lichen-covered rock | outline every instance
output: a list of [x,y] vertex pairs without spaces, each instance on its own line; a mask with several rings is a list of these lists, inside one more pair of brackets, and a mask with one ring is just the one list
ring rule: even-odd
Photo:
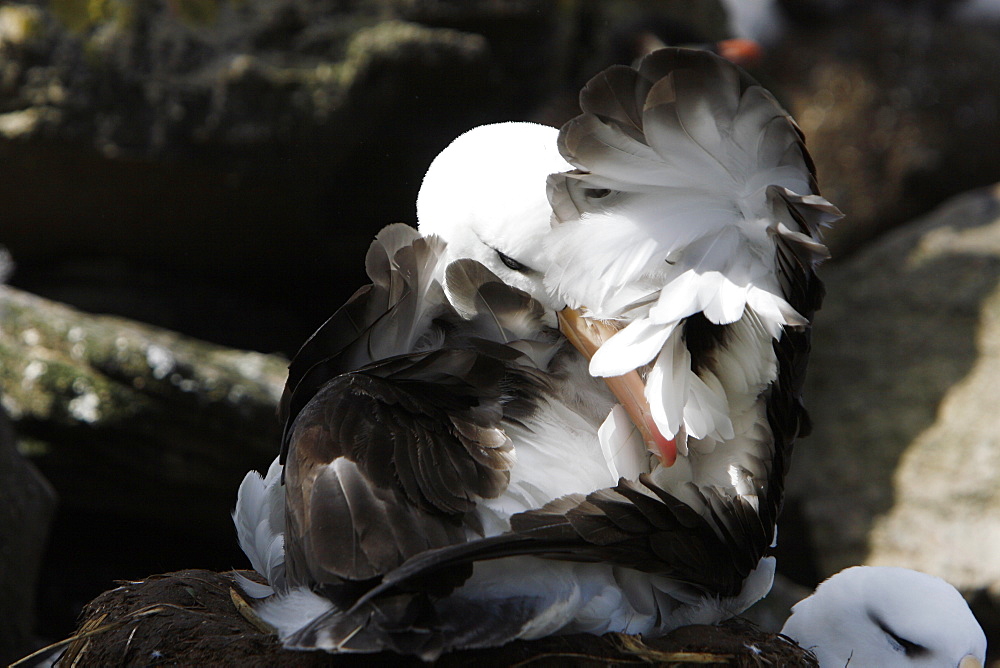
[[[576,114],[575,99],[581,85],[609,62],[635,57],[618,51],[618,33],[634,31],[638,20],[689,16],[706,36],[721,37],[723,18],[717,2],[637,2],[558,3],[547,0],[352,0],[333,2],[286,0],[38,0],[3,5],[0,23],[0,198],[4,203],[0,242],[8,245],[21,266],[14,283],[29,291],[95,311],[120,314],[230,345],[288,353],[353,292],[363,275],[363,255],[376,231],[390,222],[414,222],[414,201],[423,174],[435,154],[466,129],[482,123],[530,118],[551,95],[568,97],[572,109],[549,119],[557,124]],[[268,314],[251,330],[237,316],[250,311]],[[232,304],[222,312],[215,302]]]
[[[337,140],[329,149],[364,140],[357,132],[320,132],[352,120],[358,104],[371,110],[369,94],[388,93],[401,102],[406,90],[397,77],[433,69],[446,80],[465,72],[471,61],[483,61],[487,50],[483,39],[475,35],[395,21],[374,2],[353,1],[334,8],[322,3],[299,3],[288,0],[190,0],[186,2],[93,2],[57,1],[8,5],[0,16],[0,49],[4,50],[5,109],[16,118],[33,112],[34,123],[7,121],[5,139],[27,140],[38,137],[87,142],[107,156],[174,157],[225,160],[230,168],[234,158],[260,164],[307,147],[295,147],[295,139]],[[359,129],[365,134],[379,127],[373,121]]]
[[275,411],[287,372],[285,359],[218,347],[152,327],[107,316],[92,316],[9,287],[0,287],[0,399],[20,431],[28,450],[62,494],[65,504],[180,524],[213,508],[221,519],[232,502],[235,487],[250,464],[266,465],[275,454],[278,432]]
[[[931,214],[897,230],[846,261],[824,268],[829,297],[816,322],[807,395],[815,432],[798,446],[791,469],[788,504],[808,520],[810,542],[823,577],[847,566],[862,563],[911,567],[943,577],[968,595],[985,589],[1000,603],[1000,568],[994,556],[1000,549],[1000,413],[997,409],[996,377],[1000,377],[1000,194],[994,187],[956,197]],[[998,632],[992,620],[983,619],[988,635]],[[786,531],[782,540],[797,540]]]
[[[65,263],[107,258],[163,290],[205,284],[253,309],[280,302],[307,310],[306,323],[285,320],[299,340],[352,291],[365,249],[375,231],[411,209],[421,174],[435,152],[463,130],[489,115],[513,89],[494,85],[487,41],[476,33],[403,21],[390,4],[374,2],[306,3],[283,0],[155,2],[64,2],[5,5],[0,27],[0,159],[6,167],[0,197],[5,202],[2,238],[22,267],[14,281],[34,292],[65,298],[51,276],[65,270]],[[128,305],[100,295],[103,288],[70,278],[82,306],[132,315]],[[303,267],[299,254],[303,248],[317,249],[316,258]],[[288,341],[273,337],[257,345],[289,347]],[[184,315],[190,321],[199,311],[190,308]],[[181,319],[162,324],[183,328]],[[187,291],[196,302],[199,289]]]

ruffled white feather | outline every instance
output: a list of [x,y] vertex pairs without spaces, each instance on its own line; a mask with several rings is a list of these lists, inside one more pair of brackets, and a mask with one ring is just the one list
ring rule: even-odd
[[[545,277],[548,288],[574,307],[584,307],[590,317],[628,323],[594,355],[589,371],[596,376],[616,376],[649,365],[646,395],[658,428],[667,437],[719,440],[732,439],[731,397],[710,370],[693,371],[683,340],[681,322],[698,312],[715,325],[727,325],[749,317],[776,340],[784,328],[806,326],[808,320],[788,303],[777,263],[779,238],[804,262],[816,262],[827,256],[818,229],[839,217],[839,211],[815,192],[810,165],[795,123],[767,91],[722,61],[712,64],[679,55],[665,68],[666,59],[644,61],[638,73],[614,71],[592,81],[580,96],[585,113],[567,124],[560,133],[560,149],[577,170],[549,177],[549,195],[554,211],[554,228],[545,241],[554,265]],[[754,354],[773,363],[771,347],[765,341]]]
[[281,464],[276,457],[263,478],[255,471],[248,472],[239,487],[236,506],[232,514],[240,546],[248,557],[255,571],[266,579],[271,587],[264,587],[245,578],[240,580],[242,588],[252,597],[261,598],[270,594],[273,589],[281,590],[284,586],[284,512],[284,494],[281,485]]

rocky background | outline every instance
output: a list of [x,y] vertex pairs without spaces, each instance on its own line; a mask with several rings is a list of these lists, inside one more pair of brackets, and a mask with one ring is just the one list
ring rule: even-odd
[[1000,307],[1000,61],[1000,20],[989,15],[990,2],[870,2],[785,0],[763,24],[728,15],[714,0],[53,0],[0,5],[0,245],[0,282],[0,378],[0,620],[0,663],[73,631],[82,605],[119,581],[179,569],[247,567],[228,520],[238,482],[247,469],[266,467],[278,443],[274,411],[288,355],[363,282],[362,257],[373,234],[390,221],[414,222],[414,201],[422,173],[434,155],[460,132],[484,122],[532,119],[557,125],[575,115],[575,93],[588,77],[612,62],[629,62],[649,32],[674,43],[692,43],[742,33],[764,41],[764,57],[751,71],[783,100],[808,136],[824,193],[849,215],[827,237],[835,257],[823,270],[830,296],[817,320],[808,399],[817,429],[798,446],[781,531],[779,594],[787,598],[845,566],[858,563],[905,565],[941,575],[966,593],[996,648],[1000,649]]

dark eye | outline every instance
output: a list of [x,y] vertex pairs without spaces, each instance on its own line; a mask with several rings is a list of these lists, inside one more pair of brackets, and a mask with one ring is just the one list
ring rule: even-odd
[[510,257],[498,250],[496,250],[497,255],[503,264],[514,271],[524,272],[530,270],[527,266]]
[[907,657],[917,657],[926,654],[928,651],[926,647],[905,639],[892,631],[882,620],[875,618],[875,622],[879,627],[890,639],[893,644],[897,646],[904,652]]
[[611,194],[611,189],[601,189],[589,188],[584,190],[584,193],[587,198],[594,199],[600,199],[606,197]]

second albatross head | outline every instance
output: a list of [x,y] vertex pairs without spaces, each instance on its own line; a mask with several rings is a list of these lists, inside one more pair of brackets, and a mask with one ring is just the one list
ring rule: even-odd
[[884,668],[915,668],[921,666],[944,668],[977,668],[984,665],[987,642],[983,631],[961,594],[951,585],[938,577],[905,568],[889,567],[852,567],[838,573],[819,585],[814,594],[796,604],[782,631],[801,646],[814,652],[819,660],[821,668],[839,668],[843,666],[878,666]]

